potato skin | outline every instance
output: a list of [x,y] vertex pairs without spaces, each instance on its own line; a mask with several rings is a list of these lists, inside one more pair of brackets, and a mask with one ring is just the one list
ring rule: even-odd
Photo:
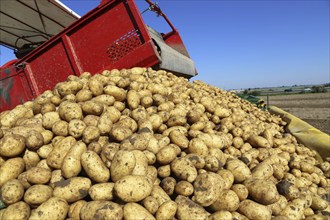
[[70,149],[76,142],[75,138],[68,136],[56,143],[52,150],[49,154],[47,158],[47,163],[50,167],[58,169],[60,169],[63,163],[63,161],[66,155]]
[[81,208],[80,211],[80,217],[82,220],[97,219],[115,219],[121,220],[123,217],[123,211],[121,207],[117,204],[113,202],[109,201],[93,201],[85,203]]
[[223,180],[221,176],[215,173],[205,173],[199,174],[194,182],[194,195],[193,200],[197,203],[202,206],[208,206],[215,202],[218,198],[220,194],[224,187],[223,182]]
[[88,191],[91,186],[91,181],[89,178],[81,177],[73,177],[66,180],[63,180],[55,183],[55,187],[53,193],[54,196],[56,197],[65,199],[69,203],[78,201],[78,200],[82,199],[88,195]]
[[270,220],[271,218],[271,213],[267,206],[262,205],[255,202],[251,200],[247,199],[247,200],[242,201],[239,206],[239,212],[241,213],[250,219],[263,220]]
[[17,156],[24,151],[25,147],[25,139],[22,135],[14,134],[8,134],[10,135],[5,135],[4,137],[0,139],[0,156],[7,157],[12,158],[10,157],[15,157]]
[[82,154],[81,159],[81,163],[83,168],[86,172],[89,177],[94,181],[99,183],[106,182],[108,181],[110,177],[110,173],[109,169],[105,166],[100,157],[93,151],[89,150]]
[[220,194],[215,202],[210,206],[213,210],[217,211],[224,210],[231,211],[229,212],[235,211],[238,209],[240,201],[239,198],[234,191],[230,190],[225,190],[221,192],[220,193]]
[[183,180],[187,180],[188,182],[192,182],[196,179],[197,175],[197,171],[193,164],[189,159],[185,158],[178,158],[180,159],[175,159],[171,164],[171,169],[177,177],[178,177]]
[[136,163],[136,159],[133,152],[124,150],[120,150],[115,153],[114,158],[112,161],[110,169],[111,174],[111,178],[113,182],[117,182],[118,180],[126,175],[130,175],[133,171],[135,167]]
[[25,164],[23,159],[22,158],[16,157],[17,158],[13,158],[6,160],[0,168],[1,177],[0,180],[0,187],[2,187],[4,183],[6,183],[8,180],[15,179],[23,172],[25,168]]
[[125,204],[123,208],[123,213],[124,219],[130,220],[139,219],[146,219],[155,220],[155,217],[150,213],[142,206],[136,203],[134,203],[130,202],[130,203]]
[[236,183],[240,183],[249,178],[250,176],[251,178],[251,172],[249,168],[247,167],[245,163],[237,159],[230,159],[232,160],[228,160],[226,164],[226,168],[234,175],[234,182]]
[[69,218],[76,219],[80,219],[80,211],[83,206],[87,203],[85,200],[80,200],[76,202],[71,204],[69,208],[68,215]]
[[20,181],[16,179],[12,179],[8,181],[0,188],[0,199],[7,205],[9,205],[18,202],[23,197],[24,193],[24,188]]
[[72,146],[66,155],[63,160],[62,167],[61,166],[62,173],[65,178],[70,178],[78,175],[80,172],[82,168],[81,163],[81,156],[87,149],[86,144],[81,141],[78,141]]
[[152,190],[152,185],[149,181],[146,176],[134,175],[128,175],[123,177],[115,183],[114,190],[117,196],[121,199],[126,202],[137,202],[142,200],[148,196],[149,196]]
[[53,190],[50,186],[46,185],[34,185],[29,188],[26,191],[24,195],[24,201],[33,207],[36,206],[37,206],[48,200],[48,199],[52,197]]
[[51,172],[49,169],[38,167],[33,167],[27,171],[27,179],[30,183],[35,184],[45,184],[49,182],[51,178]]
[[268,205],[276,202],[279,198],[279,194],[277,190],[276,186],[272,181],[268,180],[255,180],[248,183],[247,182],[247,186],[249,193],[249,194],[255,201],[260,203],[264,205]]
[[176,198],[175,202],[176,202],[178,206],[177,213],[177,217],[180,219],[207,219],[208,215],[208,214],[203,207],[193,202],[193,201],[186,197],[180,195]]
[[157,220],[168,219],[173,219],[177,211],[178,205],[173,201],[168,201],[164,203],[163,203],[159,208],[156,213],[156,218]]
[[114,195],[114,185],[116,184],[112,183],[108,182],[109,183],[100,183],[92,185],[89,189],[89,194],[92,199],[92,200],[96,201],[97,200],[103,200],[110,201],[113,199]]
[[59,106],[59,107],[58,111],[61,118],[66,121],[69,122],[74,119],[81,119],[83,115],[83,114],[82,110],[79,104],[68,101],[63,101]]
[[38,207],[35,211],[31,213],[31,215],[29,219],[33,220],[36,219],[36,220],[41,219],[39,220],[48,219],[65,219],[67,215],[69,208],[69,206],[67,202],[63,199],[56,197],[52,197],[46,201],[39,206]]
[[[27,220],[30,216],[30,209],[29,205],[22,201],[20,201],[18,202],[10,205],[6,208],[5,208],[2,214],[2,218],[0,219],[7,220]],[[1,218],[1,214],[0,216]]]

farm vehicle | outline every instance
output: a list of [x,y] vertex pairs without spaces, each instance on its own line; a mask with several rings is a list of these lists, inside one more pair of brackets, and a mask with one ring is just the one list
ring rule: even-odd
[[44,91],[52,88],[59,82],[63,81],[70,75],[80,76],[86,69],[95,75],[104,69],[113,69],[130,68],[135,66],[150,67],[157,69],[163,69],[188,78],[197,75],[194,63],[191,59],[178,31],[158,6],[150,1],[146,0],[149,5],[148,10],[155,12],[159,16],[163,17],[172,30],[167,33],[160,33],[145,24],[137,7],[133,0],[102,0],[99,5],[81,18],[60,2],[56,0],[50,0],[24,1],[17,0],[13,1],[1,1],[1,44],[13,49],[18,59],[9,62],[1,67],[0,78],[1,91],[0,96],[0,111],[11,109],[17,105],[33,99]]

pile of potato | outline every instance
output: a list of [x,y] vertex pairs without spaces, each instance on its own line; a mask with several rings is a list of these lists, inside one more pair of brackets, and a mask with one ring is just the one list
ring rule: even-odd
[[285,132],[285,122],[276,116],[264,111],[230,93],[197,81],[191,83],[186,79],[165,71],[137,67],[130,69],[105,71],[93,76],[86,71],[80,77],[71,76],[64,82],[59,83],[52,91],[46,91],[32,102],[28,102],[12,110],[0,113],[0,219],[175,219],[325,219],[330,218],[330,160],[317,161],[315,152],[298,143],[293,136]]

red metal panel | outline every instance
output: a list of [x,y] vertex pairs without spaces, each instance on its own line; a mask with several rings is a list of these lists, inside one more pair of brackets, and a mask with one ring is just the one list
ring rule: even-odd
[[33,87],[35,97],[41,94],[43,91],[54,88],[58,82],[65,81],[68,76],[74,74],[74,71],[71,65],[71,61],[68,57],[67,52],[64,45],[62,41],[58,40],[57,42],[45,50],[40,51],[35,59],[30,60],[26,63],[26,67],[24,70],[28,77],[30,83]]
[[[10,96],[14,101],[9,102],[19,104],[22,100],[27,101],[39,95],[44,91],[53,88],[58,82],[65,81],[68,76],[72,74],[79,75],[84,71],[88,71],[94,74],[99,72],[104,69],[121,68],[129,68],[135,66],[143,66],[148,67],[153,66],[159,63],[160,59],[140,14],[135,4],[132,0],[110,0],[104,2],[98,7],[91,11],[83,17],[30,53],[14,65],[24,66],[20,73],[23,76],[25,85],[20,78],[21,83],[16,83],[16,79],[13,78],[16,90],[10,90]],[[25,94],[22,99],[16,101],[16,97],[20,93]],[[2,80],[1,83],[9,86],[12,82]],[[25,86],[31,86],[31,92],[27,94]],[[0,106],[0,111],[6,109]],[[9,108],[13,108],[12,103]],[[22,91],[18,90],[20,86]]]
[[12,67],[0,70],[0,112],[2,111],[11,109],[15,107],[16,105],[21,104],[33,98],[29,84],[24,73],[25,72],[16,72],[16,69],[13,65]]

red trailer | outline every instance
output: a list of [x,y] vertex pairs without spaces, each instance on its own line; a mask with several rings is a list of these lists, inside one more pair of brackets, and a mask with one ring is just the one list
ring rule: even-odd
[[[130,68],[135,66],[150,67],[158,69],[164,69],[189,78],[197,74],[193,61],[191,60],[178,32],[158,6],[147,0],[150,9],[164,18],[171,28],[169,33],[161,34],[145,24],[133,0],[102,0],[98,6],[80,18],[62,5],[57,5],[58,0],[35,0],[36,9],[43,21],[41,28],[45,31],[39,36],[29,38],[13,33],[17,39],[14,46],[11,37],[1,38],[1,44],[14,48],[16,54],[20,59],[9,62],[0,68],[0,112],[12,108],[21,103],[31,100],[39,95],[44,91],[53,88],[58,82],[65,81],[69,75],[79,75],[86,71],[93,73],[98,73],[104,69],[123,68]],[[51,17],[48,11],[55,7],[60,8],[61,12],[72,16],[65,19],[67,23],[71,20],[76,20],[57,34],[52,36],[40,45],[40,40],[50,35],[45,29],[54,30],[55,24],[61,22]],[[12,29],[5,29],[2,23],[15,17],[4,11],[14,2],[21,5],[26,3],[20,0],[14,1],[1,1],[1,26],[0,31],[8,35]],[[49,3],[44,10],[44,16],[37,2],[41,4]],[[28,28],[38,29],[27,22]],[[23,17],[15,20],[26,22]],[[45,24],[45,20],[49,22],[49,25]],[[33,8],[30,4],[25,6]],[[48,27],[53,24],[53,28]],[[8,17],[3,16],[5,13]]]

